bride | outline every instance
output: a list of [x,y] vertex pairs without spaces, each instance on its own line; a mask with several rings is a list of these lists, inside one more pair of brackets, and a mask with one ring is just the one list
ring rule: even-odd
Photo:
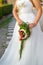
[[[16,23],[13,34],[11,41],[10,40],[9,44],[4,53],[0,60],[0,65],[43,65],[43,34],[40,27],[39,20],[41,16],[42,12],[41,6],[39,0],[16,0],[15,6],[14,6],[13,10],[13,14],[16,20]],[[19,31],[20,26],[23,22],[23,21],[27,23],[28,21],[29,27],[32,31],[30,38],[29,38],[24,42],[24,44],[25,42],[24,47],[21,59],[19,61],[19,51],[21,43],[20,45],[20,43],[18,29]],[[32,10],[34,4],[37,10],[37,12],[36,16],[34,15]]]

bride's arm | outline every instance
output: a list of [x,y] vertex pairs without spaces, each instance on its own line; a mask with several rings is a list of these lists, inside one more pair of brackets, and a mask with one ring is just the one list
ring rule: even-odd
[[34,23],[31,24],[30,27],[31,28],[36,26],[39,21],[40,18],[42,14],[42,10],[39,0],[32,0],[32,1],[34,4],[37,10],[36,19],[35,17]]
[[13,15],[17,21],[20,26],[22,23],[22,21],[17,14],[18,10],[16,3],[15,4],[13,10]]

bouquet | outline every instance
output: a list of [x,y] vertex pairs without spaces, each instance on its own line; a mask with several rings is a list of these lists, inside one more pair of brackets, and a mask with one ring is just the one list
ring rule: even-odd
[[30,30],[29,25],[28,27],[27,23],[23,22],[20,26],[19,32],[21,44],[20,49],[20,60],[21,58],[24,45],[24,41],[29,38],[31,33]]

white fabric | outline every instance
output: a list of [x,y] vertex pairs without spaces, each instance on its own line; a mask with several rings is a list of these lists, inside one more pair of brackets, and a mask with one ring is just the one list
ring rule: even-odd
[[[38,22],[37,26],[32,29],[32,33],[30,37],[30,38],[27,39],[24,43],[24,47],[21,60],[19,60],[19,51],[20,47],[21,43],[20,45],[21,42],[19,40],[19,32],[18,34],[19,26],[17,20],[16,23],[13,34],[11,41],[10,40],[9,44],[4,53],[0,60],[0,65],[43,65],[43,34],[40,27],[40,25]],[[22,21],[30,23],[34,23],[35,17],[35,16],[32,11],[32,6],[33,8],[32,2],[31,4],[30,0],[16,0],[19,2],[16,3],[18,7],[19,10],[18,15]],[[24,5],[22,8],[18,6],[22,5],[23,2],[25,6],[26,4],[25,8]],[[20,8],[21,8],[21,9],[20,10]]]

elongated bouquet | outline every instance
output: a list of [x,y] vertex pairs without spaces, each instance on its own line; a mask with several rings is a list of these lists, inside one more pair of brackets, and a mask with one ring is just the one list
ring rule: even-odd
[[19,33],[20,37],[21,44],[20,51],[20,58],[21,60],[22,53],[24,46],[24,41],[29,38],[31,33],[30,30],[29,25],[28,27],[27,23],[23,22],[22,25],[20,25]]

